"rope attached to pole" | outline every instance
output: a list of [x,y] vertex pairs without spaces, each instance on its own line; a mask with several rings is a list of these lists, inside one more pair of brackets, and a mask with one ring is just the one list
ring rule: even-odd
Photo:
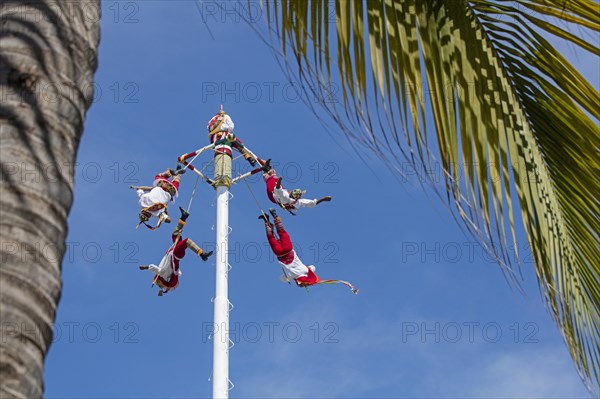
[[197,186],[199,179],[200,176],[197,176],[197,177],[192,193],[190,200],[188,204],[187,212],[189,212],[191,208],[192,202],[194,198]]
[[246,179],[244,179],[244,181],[253,198],[262,215],[267,216],[267,215],[264,211],[260,205],[260,204],[252,190]]
[[[196,191],[197,185],[199,180],[199,176],[198,175],[194,186],[193,191],[191,195],[189,203],[186,211],[189,213]],[[179,241],[181,237],[181,234],[179,234],[174,242],[167,252],[168,252],[176,246]]]

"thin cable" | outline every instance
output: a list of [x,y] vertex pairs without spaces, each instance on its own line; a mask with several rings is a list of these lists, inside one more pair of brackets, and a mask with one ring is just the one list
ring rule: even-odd
[[[199,180],[199,176],[197,176],[197,179],[194,186],[192,194],[190,200],[188,204],[187,210],[188,214],[191,208],[192,202],[194,198],[197,186]],[[179,234],[174,242],[167,252],[168,252],[176,246],[179,241],[181,237],[181,234]]]
[[187,212],[189,212],[191,208],[192,202],[194,198],[197,186],[200,177],[198,174],[197,177],[193,190],[190,200],[188,204]]
[[200,173],[203,173],[206,168],[212,163],[214,163],[214,156],[211,161],[207,162],[200,171]]
[[186,160],[186,164],[184,166],[183,170],[187,169],[189,165],[191,165],[194,160],[201,154],[197,153],[192,159],[192,160],[188,162]]
[[261,207],[258,200],[257,199],[252,190],[246,179],[244,179],[244,181],[256,203],[258,207],[262,214],[263,215],[267,216],[266,214]]

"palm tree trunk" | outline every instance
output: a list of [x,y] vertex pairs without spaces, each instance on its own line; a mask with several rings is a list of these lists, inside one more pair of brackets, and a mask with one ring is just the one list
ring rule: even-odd
[[0,398],[40,398],[43,393],[43,363],[51,341],[56,308],[61,292],[61,263],[65,251],[66,221],[73,199],[74,162],[84,123],[85,114],[93,100],[93,75],[97,66],[100,8],[99,0],[88,0],[73,2],[0,0],[0,257],[0,314],[1,328],[0,351]]

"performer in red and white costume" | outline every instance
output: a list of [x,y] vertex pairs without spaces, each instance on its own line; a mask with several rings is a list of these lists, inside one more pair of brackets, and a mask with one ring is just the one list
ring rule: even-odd
[[232,147],[239,151],[252,166],[256,166],[256,161],[252,156],[245,148],[243,143],[240,139],[236,138],[233,132],[235,126],[233,121],[229,115],[227,115],[221,105],[221,107],[217,114],[208,122],[207,129],[209,133],[209,139],[211,144],[219,142],[215,147],[215,154],[226,154],[232,157]]
[[269,220],[269,216],[264,213],[258,217],[264,221],[268,241],[273,252],[277,257],[279,263],[281,264],[283,272],[282,280],[289,282],[294,281],[298,287],[307,287],[318,284],[343,284],[350,288],[355,295],[360,291],[347,281],[341,280],[321,280],[315,273],[316,268],[312,265],[307,266],[298,257],[294,249],[289,235],[283,226],[281,219],[277,214],[275,210],[271,208],[269,211],[273,217],[279,238],[277,238],[273,232],[273,226]]
[[[138,226],[142,223],[151,229],[155,229],[159,227],[162,222],[170,223],[170,218],[167,211],[168,205],[177,197],[180,180],[180,175],[186,172],[178,166],[177,170],[168,169],[164,172],[157,174],[152,186],[130,186],[135,189],[138,196],[138,201],[142,209],[140,213]],[[154,228],[145,223],[153,216],[159,219],[157,224]]]
[[156,275],[152,285],[156,284],[161,288],[157,294],[160,296],[178,287],[179,277],[182,273],[179,266],[179,262],[185,255],[186,249],[189,248],[205,261],[212,255],[212,251],[207,253],[189,238],[181,238],[182,231],[189,213],[180,207],[181,217],[172,235],[173,244],[169,249],[158,266],[153,264],[139,266],[140,270],[149,270]]
[[301,207],[313,208],[320,203],[331,201],[332,197],[330,196],[326,196],[319,199],[306,199],[301,197],[307,192],[300,189],[286,190],[281,184],[282,178],[277,176],[275,169],[271,169],[267,172],[262,174],[265,181],[268,198],[274,203],[289,211],[293,211],[298,209]]
[[258,217],[264,220],[267,238],[273,252],[277,257],[278,261],[282,266],[284,275],[282,276],[285,281],[295,281],[299,287],[303,287],[313,285],[318,283],[321,279],[315,274],[316,266],[306,266],[299,258],[294,250],[290,237],[284,228],[281,219],[276,213],[275,209],[270,209],[279,238],[276,237],[273,232],[273,226],[270,222],[267,215],[264,214]]

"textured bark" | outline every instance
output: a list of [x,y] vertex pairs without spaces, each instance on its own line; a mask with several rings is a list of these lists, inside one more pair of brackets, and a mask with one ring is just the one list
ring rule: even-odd
[[100,11],[99,1],[10,1],[0,0],[0,257],[0,315],[1,329],[0,352],[0,398],[37,398],[43,395],[43,363],[51,341],[56,308],[61,292],[61,264],[64,253],[67,230],[66,220],[73,198],[74,162],[84,123],[85,114],[93,100],[93,74],[96,69]]

